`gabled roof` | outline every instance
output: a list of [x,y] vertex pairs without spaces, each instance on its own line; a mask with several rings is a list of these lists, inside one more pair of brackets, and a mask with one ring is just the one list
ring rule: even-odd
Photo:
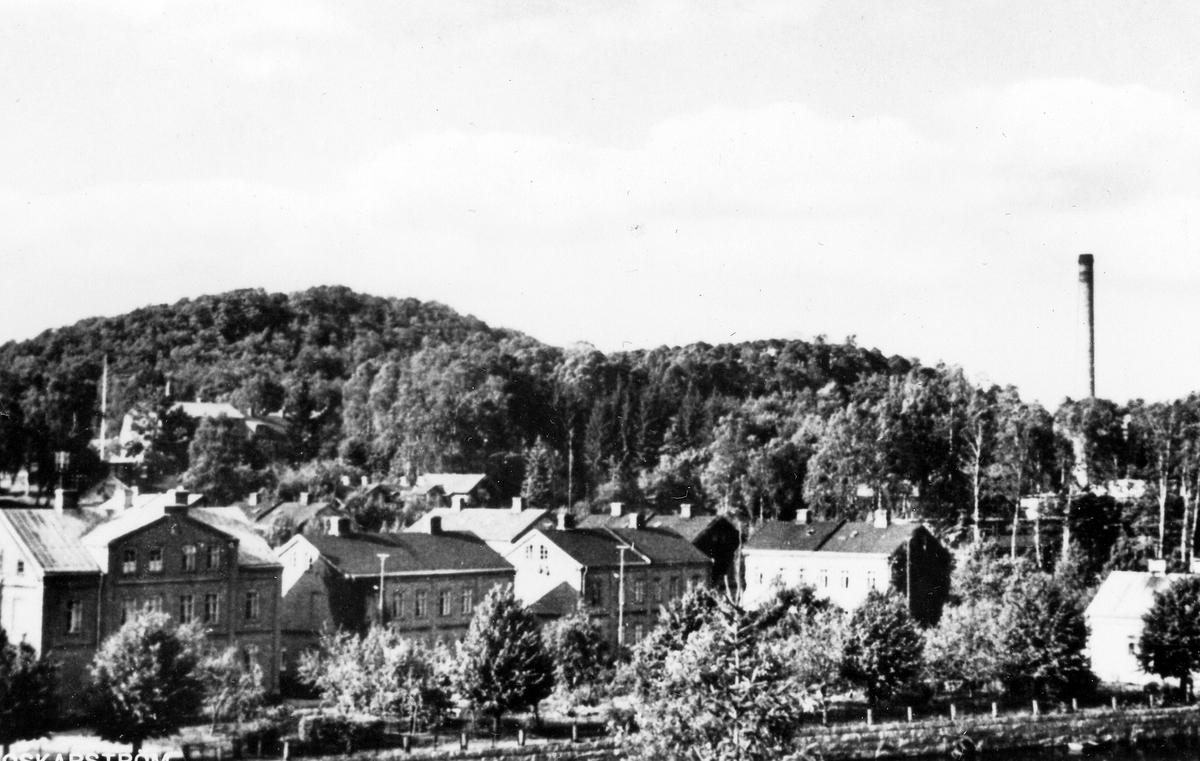
[[877,528],[873,523],[861,522],[848,522],[841,525],[838,529],[819,549],[823,552],[834,552],[889,555],[902,545],[908,542],[914,533],[922,528],[918,523],[890,523],[886,528]]
[[245,417],[238,409],[231,404],[223,402],[178,402],[172,406],[171,410],[180,410],[191,418],[208,418],[227,417],[233,419],[241,419]]
[[257,515],[255,522],[262,525],[272,525],[279,521],[286,520],[290,521],[294,526],[299,527],[322,515],[336,515],[343,516],[347,515],[344,511],[340,510],[335,503],[322,501],[305,504],[298,502],[284,502],[261,510]]
[[672,531],[693,543],[712,528],[726,522],[734,531],[738,530],[725,517],[718,515],[698,515],[688,518],[678,515],[655,515],[647,521],[646,526],[650,528],[660,528]]
[[426,494],[435,489],[440,489],[445,495],[468,494],[484,480],[485,474],[432,473],[418,476],[417,480],[412,489],[413,494]]
[[843,521],[832,521],[805,523],[778,521],[767,521],[758,528],[745,544],[746,549],[802,551],[816,551],[843,525]]
[[1114,571],[1109,574],[1101,584],[1086,611],[1086,616],[1090,618],[1120,618],[1140,621],[1153,605],[1155,594],[1167,588],[1172,583],[1187,574],[1152,574],[1148,572]]
[[431,510],[406,529],[404,533],[429,533],[430,517],[440,517],[443,531],[468,532],[487,542],[515,542],[548,515],[549,511],[544,509],[525,509],[515,513],[509,508],[466,508],[456,511],[451,508],[442,507]]
[[65,527],[61,518],[52,509],[0,509],[0,523],[4,524],[27,550],[46,573],[99,573],[101,569],[92,558],[79,540]]
[[[119,512],[139,509],[147,507],[162,507],[166,505],[175,503],[175,491],[170,491],[154,493],[150,492],[132,495],[130,508],[126,508],[124,490],[119,490],[110,498],[92,509]],[[188,493],[188,506],[194,506],[204,501],[204,495],[197,493]]]
[[619,547],[623,545],[631,546],[632,550],[625,553],[624,564],[629,565],[661,564],[666,565],[689,564],[706,564],[712,561],[685,539],[672,532],[661,529],[626,529],[579,528],[566,530],[544,530],[542,535],[578,563],[590,567],[618,567],[621,563],[621,553]]
[[548,618],[558,618],[567,616],[573,613],[578,607],[580,596],[578,592],[566,582],[562,582],[526,608],[536,616]]
[[335,569],[349,576],[366,577],[378,577],[380,570],[379,554],[386,553],[388,557],[384,565],[384,573],[388,576],[471,571],[512,571],[512,565],[478,538],[463,534],[364,534],[357,533],[336,536],[324,535],[305,537]]
[[[217,508],[189,508],[186,516],[239,540],[238,561],[240,566],[262,566],[277,565],[278,561],[264,538],[253,530],[238,507],[221,507]],[[81,538],[81,543],[101,567],[107,567],[108,546],[114,541],[160,520],[166,515],[165,505],[149,505],[145,507],[125,511],[115,518],[96,527]]]

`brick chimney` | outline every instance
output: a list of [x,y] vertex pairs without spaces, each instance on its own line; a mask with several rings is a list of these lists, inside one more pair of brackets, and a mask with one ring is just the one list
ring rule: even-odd
[[442,518],[439,516],[430,516],[428,524],[428,533],[435,536],[443,534],[442,523]]
[[619,517],[623,515],[624,505],[622,502],[610,502],[610,515],[613,517]]
[[132,487],[127,487],[123,489],[123,509],[125,510],[132,509],[134,505],[134,500],[138,495],[138,489],[137,485]]
[[639,529],[643,527],[643,517],[641,513],[637,512],[632,512],[627,517],[627,527],[630,529]]
[[55,492],[53,507],[55,513],[61,515],[64,509],[72,509],[78,506],[78,492],[73,489],[67,489],[57,488]]
[[693,516],[693,505],[689,503],[682,503],[680,506],[680,517],[684,519],[691,519]]
[[795,523],[805,525],[811,522],[810,512],[808,508],[799,508],[796,512]]
[[511,512],[515,514],[519,514],[524,510],[523,497],[513,497],[512,499]]
[[1164,575],[1166,572],[1166,559],[1149,559],[1147,562],[1147,567],[1149,572],[1154,575]]
[[343,475],[340,480],[341,480],[341,484],[345,487],[351,487],[351,477],[348,475]]
[[369,484],[369,480],[368,476],[363,475],[360,479],[360,487],[367,487]]
[[463,508],[469,499],[468,495],[460,494],[456,494],[451,496],[451,510],[454,512],[461,512]]
[[557,529],[564,531],[573,529],[575,524],[574,520],[575,516],[564,509],[557,514]]
[[874,520],[873,527],[879,529],[886,529],[890,524],[890,515],[888,509],[879,509],[874,512]]
[[299,493],[297,501],[300,505],[306,506],[310,504],[311,498],[309,491],[304,491]]
[[188,511],[188,507],[191,495],[188,491],[180,489],[176,489],[168,492],[168,502],[164,510],[165,514],[186,515]]
[[251,506],[255,506],[259,505],[260,501],[260,493],[256,491],[248,494],[246,500],[247,505]]
[[342,516],[334,515],[326,516],[327,526],[327,534],[330,536],[340,536],[348,532],[348,521]]

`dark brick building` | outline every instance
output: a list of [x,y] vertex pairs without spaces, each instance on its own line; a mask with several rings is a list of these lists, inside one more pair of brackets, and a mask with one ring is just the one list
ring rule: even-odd
[[361,633],[380,620],[408,635],[431,643],[458,641],[466,634],[475,607],[493,587],[514,582],[514,568],[484,542],[471,534],[443,532],[436,517],[430,524],[430,533],[346,533],[346,523],[331,518],[331,530],[323,535],[295,536],[277,551],[284,568],[284,591],[281,623],[285,672],[292,674],[302,652],[315,647],[325,626]]

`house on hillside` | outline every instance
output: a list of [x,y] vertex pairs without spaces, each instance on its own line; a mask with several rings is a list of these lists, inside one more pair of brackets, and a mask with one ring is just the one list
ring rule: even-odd
[[418,476],[407,495],[422,497],[435,501],[440,507],[454,504],[456,499],[460,503],[476,503],[482,500],[482,490],[486,476],[481,474],[430,473]]
[[301,492],[295,501],[282,502],[261,508],[255,515],[254,522],[256,529],[267,537],[279,536],[282,531],[288,534],[322,534],[327,531],[330,518],[342,518],[352,522],[350,515],[334,501],[314,501],[308,492]]
[[194,507],[189,493],[176,491],[174,504],[155,504],[129,510],[87,532],[78,541],[102,572],[99,619],[102,635],[106,637],[143,609],[167,614],[180,623],[197,622],[203,624],[209,641],[217,647],[237,646],[246,659],[256,661],[264,673],[264,684],[270,692],[278,690],[279,622],[282,569],[272,550],[236,507]]
[[283,610],[281,624],[285,651],[283,668],[291,676],[303,652],[315,648],[325,627],[360,632],[381,621],[408,636],[430,642],[454,642],[465,636],[476,606],[493,587],[514,582],[514,567],[477,537],[465,533],[444,531],[436,517],[430,521],[426,533],[375,534],[350,532],[345,519],[329,518],[329,529],[322,535],[297,535],[276,551],[283,568]]
[[752,535],[743,548],[745,575],[744,602],[751,606],[760,604],[770,597],[778,586],[809,585],[820,595],[848,611],[860,606],[872,590],[883,592],[891,590],[904,596],[911,612],[917,620],[928,623],[937,622],[948,594],[952,556],[926,528],[916,523],[891,521],[887,511],[877,511],[873,522],[809,522],[807,510],[801,509],[795,522],[768,521]]
[[583,601],[599,619],[611,643],[632,646],[642,639],[657,622],[661,606],[682,595],[690,586],[710,583],[712,560],[680,535],[662,528],[647,528],[638,513],[627,515],[625,528],[574,528],[570,514],[561,513],[555,529],[535,529],[521,539],[508,557],[516,569],[516,594],[535,614],[550,620],[570,613]]
[[163,492],[141,492],[137,486],[128,486],[116,491],[107,501],[85,508],[107,516],[114,516],[131,510],[152,509],[160,509],[165,506],[177,504],[177,494],[186,494],[189,507],[202,507],[206,498],[201,494],[177,490],[170,490]]
[[[704,514],[694,511],[692,504],[682,503],[676,513],[645,510],[637,512],[643,516],[643,524],[648,528],[668,530],[684,538],[712,560],[711,582],[720,588],[736,589],[738,580],[736,559],[741,540],[738,528],[725,517],[713,514]],[[631,511],[622,502],[612,502],[608,513],[587,515],[578,522],[579,528],[598,528],[603,527],[618,528],[627,527]]]
[[1159,676],[1145,673],[1137,662],[1137,653],[1143,629],[1143,617],[1153,606],[1154,596],[1187,574],[1164,574],[1165,565],[1164,561],[1150,561],[1154,570],[1146,572],[1113,571],[1104,579],[1084,614],[1089,627],[1088,645],[1094,674],[1103,682],[1142,685],[1159,680]]
[[525,507],[523,499],[518,497],[513,499],[511,508],[472,508],[464,507],[461,500],[456,500],[452,506],[433,508],[405,530],[405,533],[428,534],[432,520],[438,520],[444,532],[468,532],[487,543],[493,550],[504,556],[511,553],[517,542],[529,532],[538,526],[549,527],[554,524],[549,510]]

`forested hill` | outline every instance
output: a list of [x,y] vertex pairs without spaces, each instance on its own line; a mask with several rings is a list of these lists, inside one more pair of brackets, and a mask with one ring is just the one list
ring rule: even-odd
[[[105,355],[109,362],[108,431],[114,436],[126,412],[161,421],[170,400],[226,401],[260,415],[281,410],[292,426],[289,440],[263,448],[250,441],[238,454],[241,483],[207,485],[226,496],[251,483],[270,486],[308,467],[351,467],[381,479],[434,471],[485,472],[496,502],[524,491],[536,503],[618,500],[670,503],[681,499],[754,517],[785,516],[804,504],[828,515],[854,512],[858,486],[868,485],[888,501],[919,491],[924,511],[947,522],[959,520],[977,492],[983,501],[1012,498],[1015,489],[1049,485],[1056,472],[1048,414],[1021,402],[1013,389],[976,389],[955,368],[930,368],[853,344],[777,340],[714,346],[703,344],[606,355],[588,347],[560,348],[462,316],[440,304],[372,297],[336,286],[287,295],[245,290],[141,309],[119,317],[91,319],[0,348],[0,460],[9,472],[35,462],[43,479],[51,478],[54,451],[73,451],[74,470],[90,474],[87,442],[99,431],[100,381]],[[150,446],[165,451],[187,445],[160,424]]]

